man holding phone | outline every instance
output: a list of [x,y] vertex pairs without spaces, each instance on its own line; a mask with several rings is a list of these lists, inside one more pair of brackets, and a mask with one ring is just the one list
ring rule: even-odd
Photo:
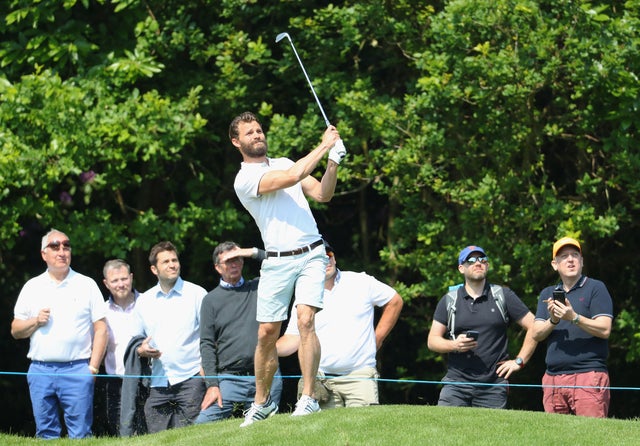
[[[437,405],[494,408],[505,408],[507,403],[508,379],[512,373],[521,370],[533,354],[537,345],[530,330],[535,317],[513,291],[507,288],[489,284],[487,280],[489,261],[485,251],[480,246],[466,246],[458,255],[458,270],[464,277],[464,285],[456,289],[451,306],[446,295],[438,302],[428,337],[428,348],[433,351],[448,354],[448,371],[442,380],[444,384]],[[516,359],[509,360],[507,330],[509,321],[515,321],[528,332]],[[454,315],[455,324],[451,323]]]
[[581,245],[575,238],[563,237],[553,244],[551,267],[560,275],[560,283],[547,287],[540,293],[533,331],[534,338],[538,341],[547,340],[546,371],[543,377],[543,405],[546,412],[598,417],[607,417],[610,399],[609,380],[606,361],[608,356],[608,339],[611,332],[613,313],[612,298],[603,282],[582,275],[583,263]]

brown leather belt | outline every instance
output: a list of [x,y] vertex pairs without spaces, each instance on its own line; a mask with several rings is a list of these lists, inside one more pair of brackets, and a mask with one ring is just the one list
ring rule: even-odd
[[273,257],[283,257],[296,255],[311,251],[313,249],[323,244],[323,240],[321,239],[306,246],[292,250],[288,251],[283,251],[279,252],[275,251],[266,251],[266,258]]

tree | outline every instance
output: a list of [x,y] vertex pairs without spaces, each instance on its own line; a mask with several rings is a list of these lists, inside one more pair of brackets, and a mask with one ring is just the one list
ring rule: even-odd
[[[98,279],[105,259],[124,256],[133,263],[139,289],[153,282],[145,258],[152,243],[169,238],[179,246],[185,277],[208,288],[214,284],[209,256],[216,243],[231,238],[247,246],[260,245],[258,232],[231,189],[240,158],[226,136],[230,118],[247,109],[259,114],[268,133],[271,155],[298,158],[319,142],[324,124],[290,47],[273,41],[279,32],[289,32],[330,119],[338,127],[350,153],[340,169],[337,195],[329,205],[313,205],[320,229],[340,254],[341,268],[365,270],[394,285],[407,301],[401,320],[380,355],[382,376],[439,380],[443,373],[442,357],[426,351],[426,333],[438,298],[459,279],[453,263],[461,246],[478,243],[491,254],[491,280],[512,287],[533,310],[538,290],[556,279],[548,265],[553,239],[569,233],[584,241],[587,273],[608,283],[618,311],[610,361],[621,384],[632,381],[623,365],[638,358],[640,314],[631,297],[639,282],[633,256],[638,246],[637,122],[638,94],[638,2],[609,3],[458,0],[448,2],[398,1],[318,1],[258,2],[254,0],[126,0],[9,2],[0,5],[0,212],[0,284],[6,291],[5,321],[10,319],[13,302],[25,280],[42,270],[38,240],[51,225],[70,233],[77,269]],[[383,402],[432,402],[437,388],[407,384],[382,395]],[[15,355],[16,341],[1,341],[4,358],[21,358],[4,369],[24,370],[24,354]],[[544,355],[516,379],[538,383]],[[627,416],[631,409],[615,406],[616,416]],[[530,401],[513,400],[514,407],[531,407]],[[9,418],[14,431],[20,422]]]

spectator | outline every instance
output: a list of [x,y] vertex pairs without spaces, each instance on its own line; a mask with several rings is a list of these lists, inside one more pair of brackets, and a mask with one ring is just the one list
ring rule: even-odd
[[[468,246],[461,250],[458,259],[458,270],[464,277],[464,285],[446,295],[438,302],[428,338],[428,348],[433,351],[448,354],[448,368],[438,402],[440,406],[482,407],[489,408],[505,408],[507,403],[508,379],[512,373],[521,370],[533,354],[537,345],[532,336],[533,315],[513,291],[505,287],[488,284],[489,260],[484,250],[477,246]],[[515,321],[527,332],[521,348],[515,359],[509,359],[507,329],[510,320]]]
[[[256,319],[258,277],[248,281],[243,278],[242,272],[245,258],[255,258],[261,261],[265,259],[265,252],[257,248],[249,249],[241,249],[236,243],[227,241],[218,245],[213,252],[214,267],[220,276],[219,285],[204,297],[201,312],[200,337],[200,347],[207,391],[196,423],[215,421],[231,417],[236,407],[249,410],[255,394],[254,355],[257,342],[258,323]],[[279,404],[282,387],[282,378],[276,373],[271,390],[271,397],[275,404]]]
[[[300,365],[305,385],[302,396],[296,404],[292,416],[303,416],[320,410],[317,401],[311,397],[320,356],[320,347],[314,326],[315,314],[322,306],[324,276],[327,259],[314,217],[311,212],[307,196],[319,202],[328,202],[332,197],[336,186],[338,165],[346,153],[342,144],[337,144],[339,137],[336,127],[328,126],[319,145],[296,163],[286,158],[267,158],[267,142],[261,126],[254,114],[246,112],[233,119],[228,132],[232,143],[241,153],[243,161],[234,183],[234,188],[239,199],[255,220],[262,235],[267,257],[262,264],[258,293],[257,319],[260,323],[255,358],[256,393],[253,404],[246,414],[242,427],[264,419],[276,413],[278,408],[269,393],[278,364],[276,342],[280,334],[282,321],[286,319],[292,295],[296,295],[295,307],[301,339],[299,354]],[[329,160],[321,181],[310,175],[327,152]]]
[[16,339],[30,338],[28,357],[31,361],[27,376],[38,438],[51,439],[60,437],[62,433],[61,411],[69,438],[86,438],[92,436],[94,387],[95,379],[93,375],[97,374],[104,355],[107,341],[107,327],[103,297],[95,281],[71,269],[71,244],[67,235],[53,228],[42,238],[41,255],[48,269],[40,275],[27,281],[20,293],[15,306],[11,334]]
[[192,424],[199,413],[205,390],[203,379],[200,375],[201,365],[199,346],[200,307],[207,290],[199,286],[183,280],[180,276],[180,264],[175,246],[171,242],[165,241],[152,246],[149,257],[152,273],[158,277],[158,284],[142,294],[138,298],[134,311],[135,331],[136,335],[144,335],[145,339],[137,349],[138,356],[152,358],[152,373],[149,396],[145,403],[145,416],[149,434],[172,428],[181,427]]
[[546,370],[542,380],[543,388],[543,404],[545,412],[607,418],[610,399],[610,382],[607,369],[608,341],[611,331],[613,315],[612,299],[604,283],[588,277],[582,273],[584,262],[579,241],[565,236],[553,244],[551,267],[559,273],[560,281],[557,285],[547,287],[540,293],[533,331],[536,341],[547,341]]
[[[364,272],[360,273],[338,270],[333,248],[325,242],[326,253],[329,258],[325,276],[324,309],[316,315],[316,330],[321,346],[321,355],[318,374],[321,378],[316,386],[316,396],[322,409],[341,407],[353,407],[379,404],[377,380],[379,376],[376,366],[376,354],[398,320],[403,304],[402,298],[394,289]],[[287,356],[298,350],[300,343],[296,314],[292,313],[285,335],[277,341],[278,355]],[[378,323],[374,326],[374,307],[381,307],[382,311]]]
[[103,282],[110,294],[106,303],[108,330],[108,340],[106,353],[104,361],[105,369],[108,376],[103,378],[105,390],[107,429],[107,433],[111,436],[119,436],[121,396],[123,378],[125,374],[124,353],[130,341],[135,334],[134,330],[133,311],[139,292],[133,288],[133,275],[130,270],[130,266],[124,260],[114,259],[106,262],[103,268]]

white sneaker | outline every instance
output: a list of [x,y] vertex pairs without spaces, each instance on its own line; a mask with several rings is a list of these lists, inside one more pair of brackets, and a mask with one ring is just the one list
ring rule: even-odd
[[292,416],[305,416],[316,412],[320,412],[321,410],[317,401],[311,397],[306,395],[302,395],[300,399],[296,404],[295,409],[291,415]]
[[264,404],[258,405],[252,402],[250,409],[246,410],[243,414],[245,418],[244,422],[239,427],[245,427],[250,425],[257,421],[262,421],[276,414],[278,410],[278,406],[272,400],[270,394],[267,400]]

